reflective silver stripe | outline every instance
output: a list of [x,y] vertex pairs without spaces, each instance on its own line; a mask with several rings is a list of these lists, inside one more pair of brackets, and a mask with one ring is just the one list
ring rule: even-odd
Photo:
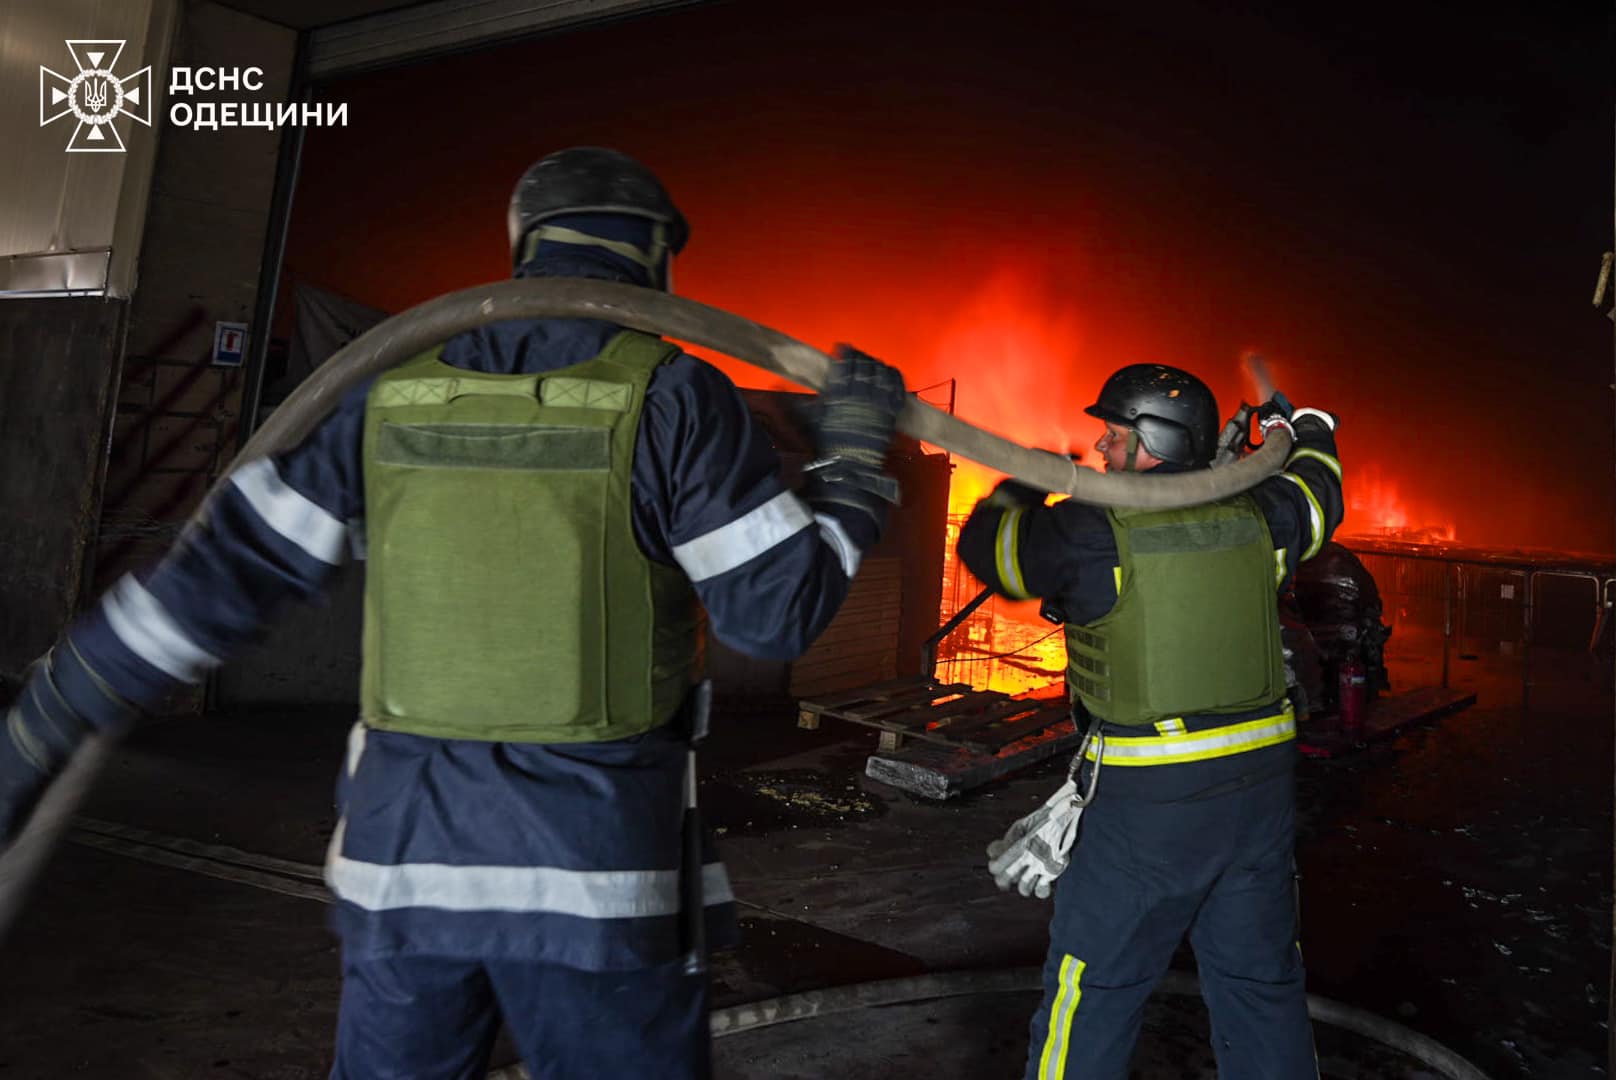
[[1303,407],[1294,410],[1290,418],[1292,423],[1306,416],[1312,416],[1318,419],[1332,432],[1336,431],[1337,423],[1335,418],[1326,411],[1310,407]]
[[813,519],[818,525],[822,540],[836,552],[845,574],[849,580],[853,579],[861,562],[862,554],[836,518],[825,514],[814,514]]
[[[1217,757],[1287,741],[1295,736],[1294,712],[1288,711],[1282,714],[1239,723],[1206,731],[1175,735],[1132,737],[1107,736],[1104,745],[1105,765],[1171,764]],[[1085,754],[1090,760],[1095,759],[1092,745]]]
[[698,582],[720,575],[753,559],[813,524],[813,516],[800,498],[790,491],[786,491],[739,518],[690,541],[673,547],[672,552],[675,559],[692,581]]
[[347,532],[345,523],[284,482],[272,460],[260,457],[230,473],[230,481],[243,495],[261,519],[273,530],[315,558],[332,565],[340,565]]
[[[417,907],[466,912],[499,911],[539,914],[559,914],[592,919],[639,918],[676,915],[680,909],[678,870],[632,871],[578,871],[547,867],[467,866],[421,863],[390,865],[362,862],[334,853],[327,861],[326,879],[335,896],[372,912]],[[734,898],[723,863],[703,865],[703,895],[707,906],[732,902]],[[340,831],[333,839],[333,853],[340,843]]]
[[1323,516],[1321,507],[1308,485],[1299,477],[1286,471],[1278,475],[1298,486],[1305,495],[1309,510],[1310,530],[1309,543],[1299,557],[1300,561],[1311,559],[1322,547],[1324,541],[1323,530]]
[[347,743],[346,763],[347,775],[351,778],[356,775],[358,766],[363,754],[366,743],[368,727],[361,721],[355,723],[351,730]]
[[1070,1042],[1070,1029],[1082,995],[1081,979],[1087,963],[1067,953],[1063,959],[1058,976],[1059,990],[1052,1005],[1045,1045],[1040,1057],[1038,1080],[1062,1080],[1066,1075]]
[[172,677],[187,682],[198,682],[203,671],[219,665],[220,660],[196,644],[162,604],[131,575],[125,575],[104,597],[102,605],[110,628],[122,643],[143,660]]

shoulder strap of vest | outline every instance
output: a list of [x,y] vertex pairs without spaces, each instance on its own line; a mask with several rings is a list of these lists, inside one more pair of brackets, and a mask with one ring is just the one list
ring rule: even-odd
[[604,362],[620,364],[641,373],[648,373],[677,356],[681,350],[678,345],[653,335],[631,330],[622,330],[610,340],[596,359]]
[[[624,375],[636,382],[643,382],[658,367],[674,358],[681,351],[678,345],[655,336],[625,329],[615,335],[597,356],[566,368],[540,373],[527,373],[526,377],[533,381],[571,374],[590,365],[600,364],[625,369]],[[441,361],[442,348],[441,344],[382,373],[376,385],[411,380],[431,379],[438,376],[497,384],[513,377],[456,368]],[[373,389],[371,401],[379,400]]]
[[413,378],[428,373],[437,366],[442,365],[441,357],[444,348],[441,344],[412,357],[382,373],[381,379]]
[[1260,510],[1249,495],[1241,494],[1218,502],[1174,509],[1108,508],[1107,515],[1118,551],[1120,567],[1128,567],[1134,554],[1186,554],[1198,551],[1219,549],[1268,537],[1266,523]]
[[1165,509],[1126,507],[1106,507],[1106,516],[1114,527],[1137,527],[1173,523],[1185,523],[1260,512],[1249,494],[1241,493],[1226,499],[1186,507]]

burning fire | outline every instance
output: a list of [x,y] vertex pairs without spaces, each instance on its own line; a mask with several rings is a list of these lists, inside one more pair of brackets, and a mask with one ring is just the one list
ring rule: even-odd
[[[935,367],[959,370],[957,411],[978,426],[1001,432],[1021,443],[1064,453],[1086,448],[1097,437],[1099,424],[1080,411],[1106,373],[1083,362],[1084,323],[1068,298],[1056,295],[1049,276],[1004,268],[987,279],[956,311],[941,336]],[[1039,601],[1015,603],[997,597],[955,633],[952,651],[946,647],[940,676],[1012,694],[1058,683],[1065,664],[1064,639],[1038,613]],[[1005,474],[956,457],[949,496],[950,519],[961,523],[980,499],[988,495]],[[971,600],[982,586],[954,561],[954,535],[951,529],[945,580],[955,585],[945,597],[945,616]]]
[[[1049,275],[1004,267],[991,276],[959,307],[939,338],[933,369],[958,371],[958,412],[976,425],[1005,434],[1019,442],[1063,453],[1086,449],[1099,434],[1100,424],[1081,411],[1109,371],[1084,363],[1084,323],[1068,298],[1055,295]],[[950,494],[950,515],[964,515],[1003,478],[1003,474],[963,459],[956,459]]]
[[[1088,371],[1081,361],[1082,324],[1075,309],[1038,303],[1025,277],[1004,272],[989,281],[961,310],[943,338],[956,365],[969,358],[960,376],[957,409],[975,424],[1005,433],[1020,442],[1063,452],[1082,450],[1088,464],[1097,464],[1090,449],[1100,425],[1080,411],[1109,369]],[[1063,638],[1039,615],[1039,601],[1013,603],[997,598],[954,635],[957,660],[940,668],[940,676],[1014,694],[1059,680],[1065,662]],[[1377,465],[1357,466],[1347,487],[1348,511],[1342,533],[1387,536],[1420,541],[1452,541],[1457,537],[1454,522],[1413,503]],[[959,524],[1004,475],[970,461],[956,458],[949,498],[950,519]],[[955,533],[950,531],[944,617],[976,596],[980,583],[954,562]]]
[[1407,499],[1400,495],[1397,483],[1385,475],[1377,464],[1368,463],[1356,468],[1345,488],[1347,509],[1341,532],[1350,535],[1388,537],[1419,542],[1456,541],[1456,527],[1451,519],[1444,520],[1436,513],[1415,510]]
[[962,517],[968,515],[977,502],[989,495],[1004,475],[979,464],[965,459],[955,459],[949,494],[949,513],[951,517]]

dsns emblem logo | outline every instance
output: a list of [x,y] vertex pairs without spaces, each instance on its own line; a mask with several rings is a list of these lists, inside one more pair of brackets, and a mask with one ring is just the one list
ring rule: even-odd
[[40,72],[40,123],[42,127],[70,114],[78,121],[66,148],[70,152],[121,152],[126,150],[113,122],[120,115],[128,116],[142,125],[150,126],[151,102],[149,65],[121,79],[114,72],[126,42],[122,40],[67,40],[65,44],[77,69],[74,75],[63,75],[41,65]]

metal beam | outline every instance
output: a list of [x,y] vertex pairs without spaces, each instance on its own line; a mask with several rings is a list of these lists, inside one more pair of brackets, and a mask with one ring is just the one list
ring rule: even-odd
[[322,27],[310,33],[309,77],[322,80],[363,70],[395,65],[442,54],[690,5],[701,0],[434,0],[405,8]]
[[80,251],[6,256],[0,257],[0,296],[91,295],[104,295],[107,291],[112,250],[109,246]]
[[[248,341],[237,435],[237,450],[243,447],[258,425],[258,413],[277,303],[293,201],[301,165],[306,129],[299,124],[282,127],[271,205],[268,217]],[[302,106],[315,99],[307,67],[310,34],[299,34],[295,49],[287,100]]]

